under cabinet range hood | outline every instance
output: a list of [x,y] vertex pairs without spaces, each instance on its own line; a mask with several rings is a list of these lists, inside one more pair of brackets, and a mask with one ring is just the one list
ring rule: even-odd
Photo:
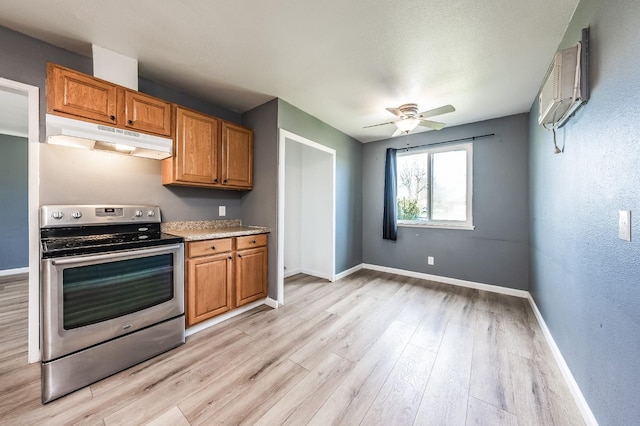
[[47,143],[86,149],[99,150],[139,157],[161,160],[172,156],[173,141],[169,138],[145,134],[100,124],[93,123],[67,118],[47,113],[46,117]]

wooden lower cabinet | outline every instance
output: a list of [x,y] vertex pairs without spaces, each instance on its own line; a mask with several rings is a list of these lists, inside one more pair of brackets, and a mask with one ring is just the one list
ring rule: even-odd
[[268,263],[267,234],[199,241],[187,243],[186,300],[186,318],[188,327],[251,302],[265,298],[267,294],[267,267]]
[[260,299],[266,297],[267,293],[267,247],[260,247],[260,248],[241,250],[237,252],[236,258],[236,306],[240,306]]
[[232,287],[233,270],[231,253],[191,259],[187,261],[188,268],[187,277],[187,325],[190,326],[230,310],[233,302],[231,291]]

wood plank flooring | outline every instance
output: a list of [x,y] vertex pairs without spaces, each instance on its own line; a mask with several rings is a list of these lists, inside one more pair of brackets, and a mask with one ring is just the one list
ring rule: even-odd
[[26,365],[27,280],[0,283],[0,424],[25,425],[53,424],[151,425],[281,425],[583,425],[583,421],[527,302],[523,299],[390,274],[362,270],[334,283],[303,275],[292,276],[285,282],[285,307],[275,310],[263,306],[191,336],[184,345],[46,405],[40,403],[40,365]]

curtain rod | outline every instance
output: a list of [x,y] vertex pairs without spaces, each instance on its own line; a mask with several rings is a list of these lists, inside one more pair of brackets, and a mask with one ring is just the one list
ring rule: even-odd
[[409,147],[403,148],[396,148],[399,150],[407,150],[414,149],[431,146],[443,144],[468,140],[472,140],[473,141],[477,139],[488,137],[495,136],[495,133],[490,133],[492,134],[487,134],[476,136],[462,138],[445,141],[432,143]]

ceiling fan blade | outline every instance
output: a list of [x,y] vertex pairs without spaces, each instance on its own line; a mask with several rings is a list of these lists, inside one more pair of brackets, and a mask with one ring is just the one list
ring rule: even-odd
[[418,118],[426,118],[440,115],[452,112],[456,111],[455,110],[455,108],[451,105],[446,105],[434,109],[425,111],[418,114]]
[[446,125],[445,123],[444,123],[427,120],[421,120],[419,124],[421,126],[430,128],[435,130],[439,130],[447,126]]
[[364,128],[368,128],[380,126],[384,125],[393,124],[395,123],[392,121],[390,122],[382,123],[366,126],[362,127]]
[[392,137],[395,137],[400,135],[404,133],[402,130],[398,129],[396,129],[396,130],[392,135]]
[[386,110],[397,116],[401,118],[404,117],[404,113],[398,108],[386,108]]

